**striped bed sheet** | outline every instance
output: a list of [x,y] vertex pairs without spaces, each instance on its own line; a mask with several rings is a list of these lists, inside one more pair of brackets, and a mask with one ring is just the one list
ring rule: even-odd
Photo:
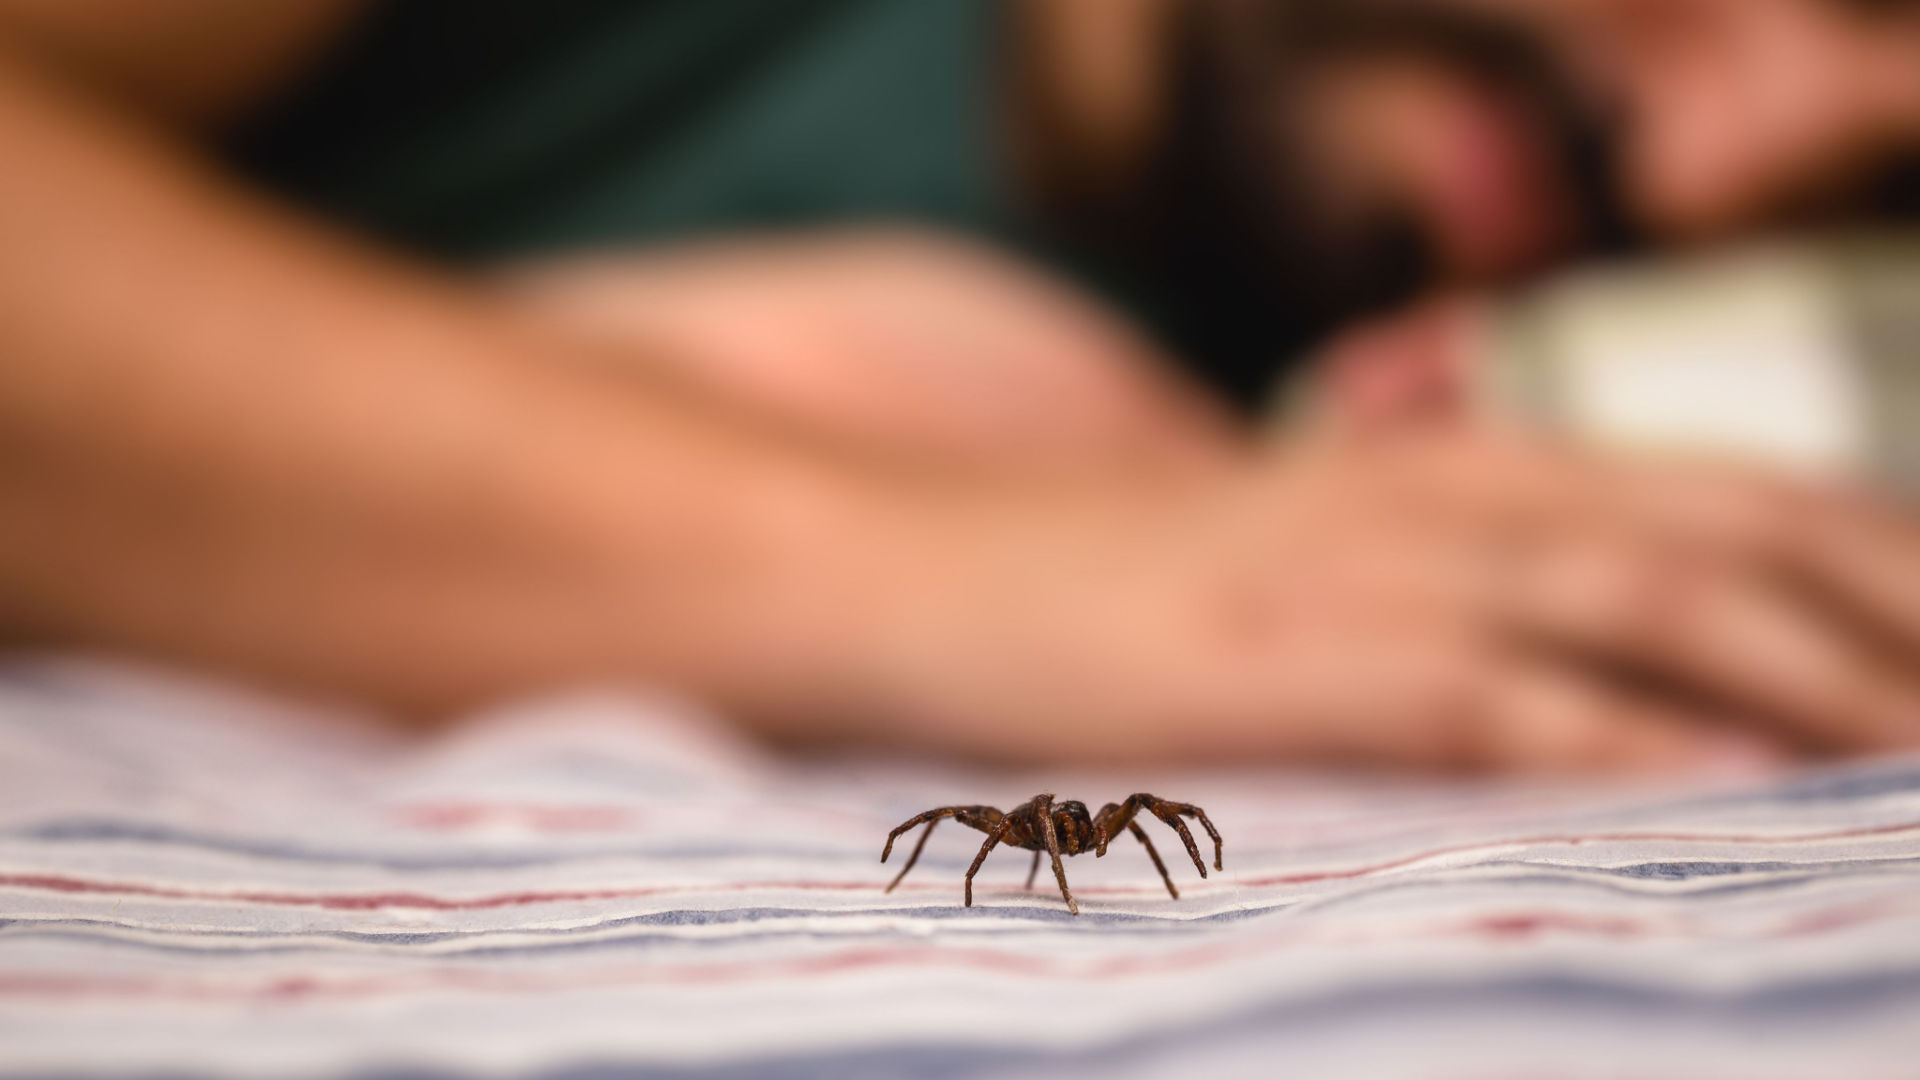
[[[1434,781],[1262,771],[1146,774],[985,772],[882,758],[775,759],[674,703],[586,693],[500,710],[438,737],[407,741],[364,722],[148,672],[41,658],[0,665],[0,1076],[209,1078],[1163,1076],[1863,1078],[1920,1076],[1920,759],[1891,759],[1758,779],[1652,783]],[[1011,806],[1042,790],[1099,804],[1141,789],[1202,804],[1226,836],[1225,871],[1201,882],[1171,834],[1149,820],[1182,893],[1172,901],[1137,844],[1066,862],[1083,914],[1071,916],[1045,878],[1029,893],[1025,851],[990,858],[965,909],[960,881],[981,837],[951,824],[935,833],[916,871],[890,896],[878,854],[888,829],[921,809],[954,802]]]

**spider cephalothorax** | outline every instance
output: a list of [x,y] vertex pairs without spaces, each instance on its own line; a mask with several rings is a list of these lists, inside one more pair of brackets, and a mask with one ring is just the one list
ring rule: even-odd
[[1143,845],[1173,898],[1180,896],[1156,850],[1134,818],[1143,809],[1172,827],[1182,840],[1203,879],[1208,871],[1182,815],[1196,818],[1215,845],[1214,869],[1221,869],[1221,836],[1200,807],[1139,793],[1118,804],[1109,804],[1091,818],[1084,803],[1073,801],[1054,802],[1052,794],[1040,794],[1006,814],[991,806],[949,806],[920,813],[890,832],[881,860],[886,863],[897,837],[923,823],[927,825],[903,869],[886,888],[890,893],[914,866],[939,820],[949,817],[988,836],[965,876],[965,904],[971,907],[973,878],[995,846],[1003,843],[1035,852],[1026,887],[1031,888],[1043,853],[1051,854],[1053,871],[1071,913],[1079,913],[1065,876],[1061,858],[1093,850],[1098,858],[1105,855],[1109,841],[1123,829],[1131,832]]

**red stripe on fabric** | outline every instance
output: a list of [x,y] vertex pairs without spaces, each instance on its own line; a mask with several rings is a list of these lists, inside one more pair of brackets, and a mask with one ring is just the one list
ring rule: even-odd
[[[634,986],[695,986],[810,977],[880,969],[931,968],[961,969],[1057,980],[1086,981],[1175,974],[1276,952],[1301,942],[1327,948],[1431,938],[1509,942],[1555,932],[1616,939],[1686,935],[1668,919],[1641,920],[1546,911],[1490,913],[1426,924],[1401,933],[1379,933],[1375,927],[1335,934],[1321,926],[1291,927],[1247,941],[1225,941],[1183,949],[1090,959],[1067,959],[985,948],[917,945],[857,947],[815,956],[708,964],[623,965],[581,969],[558,975],[448,968],[377,977],[279,976],[247,982],[44,972],[0,973],[0,998],[157,998],[199,1002],[299,1003],[312,1000],[355,1000],[381,996],[452,991],[541,994]],[[1770,932],[1727,941],[1776,940],[1847,928],[1906,911],[1910,905],[1857,905],[1799,916]]]
[[1475,842],[1439,848],[1370,865],[1342,870],[1310,871],[1236,880],[1238,885],[1248,887],[1309,883],[1362,877],[1453,854],[1504,847],[1553,845],[1568,846],[1597,843],[1690,843],[1779,844],[1809,843],[1887,835],[1920,830],[1920,822],[1802,834],[1773,835],[1745,834],[1698,834],[1653,832],[1596,834],[1589,836],[1547,835]]
[[[443,911],[485,910],[548,903],[571,903],[642,898],[658,895],[788,890],[853,892],[880,888],[880,880],[848,882],[785,880],[564,890],[534,890],[466,898],[449,898],[414,892],[356,893],[339,894],[243,890],[225,891],[94,880],[65,874],[0,874],[0,887],[68,893],[151,897],[161,899],[308,907],[356,911],[395,908]],[[1793,835],[1653,833],[1611,833],[1588,835],[1548,835],[1486,841],[1443,847],[1364,866],[1233,879],[1234,885],[1245,888],[1355,879],[1405,867],[1439,857],[1471,851],[1526,846],[1576,846],[1593,843],[1636,842],[1793,844],[1859,838],[1920,830],[1920,822]],[[1147,889],[1106,887],[1081,890],[1089,894],[1130,895]],[[917,883],[918,892],[947,886]]]
[[228,891],[191,889],[136,883],[99,881],[55,874],[0,874],[0,886],[79,894],[142,896],[165,899],[315,907],[334,910],[369,910],[403,908],[445,911],[483,910],[546,903],[582,902],[638,898],[669,893],[771,889],[850,891],[876,888],[872,882],[773,881],[724,883],[707,886],[685,885],[571,890],[536,890],[461,899],[446,898],[411,892],[344,894],[304,893],[242,890]]

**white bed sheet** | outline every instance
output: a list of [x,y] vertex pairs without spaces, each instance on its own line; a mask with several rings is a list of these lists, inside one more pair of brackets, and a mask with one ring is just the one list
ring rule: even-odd
[[[33,661],[0,667],[0,1075],[227,1077],[977,1076],[1726,1077],[1920,1077],[1920,760],[1888,760],[1769,779],[1683,785],[1409,781],[1263,772],[1148,775],[999,774],[882,760],[798,762],[767,757],[692,711],[629,697],[586,694],[508,709],[434,740],[408,743],[357,721],[165,677],[85,663]],[[1171,901],[1137,845],[1066,863],[1084,912],[1074,918],[1045,883],[1026,893],[1027,853],[1002,851],[983,869],[972,910],[960,906],[961,877],[981,837],[950,823],[935,834],[916,872],[891,896],[877,855],[889,827],[944,802],[1013,805],[1042,789],[1097,805],[1140,789],[1203,804],[1226,836],[1226,871],[1200,882],[1171,833],[1148,821],[1183,893]]]

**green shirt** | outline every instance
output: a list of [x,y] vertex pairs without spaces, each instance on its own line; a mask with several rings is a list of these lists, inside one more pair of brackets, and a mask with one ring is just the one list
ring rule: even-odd
[[1075,250],[1019,214],[1006,173],[997,113],[1003,96],[1000,0],[388,0],[375,8],[304,87],[297,87],[231,142],[231,157],[245,172],[312,208],[418,251],[455,259],[490,260],[580,248],[654,243],[698,235],[865,222],[911,222],[975,234],[1039,259],[1103,295],[1175,345],[1190,369],[1247,402],[1259,400],[1266,369],[1216,349],[1220,319],[1189,306],[1191,285]]
[[998,4],[986,0],[393,0],[377,8],[315,76],[233,142],[233,159],[258,178],[307,204],[409,246],[452,257],[493,258],[576,247],[657,241],[695,234],[860,221],[912,221],[998,235],[1018,231],[993,144]]

